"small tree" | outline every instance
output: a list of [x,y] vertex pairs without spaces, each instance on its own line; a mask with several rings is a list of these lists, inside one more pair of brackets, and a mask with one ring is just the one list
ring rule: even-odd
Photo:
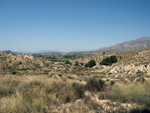
[[85,67],[92,67],[96,65],[96,64],[95,60],[90,60],[89,62],[85,64]]
[[112,64],[117,62],[117,60],[116,56],[109,56],[111,57],[107,57],[102,60],[102,62],[100,62],[100,65],[112,65]]
[[77,66],[79,66],[79,64],[77,60],[74,65]]
[[66,59],[65,64],[70,64],[71,66],[71,62],[67,60]]

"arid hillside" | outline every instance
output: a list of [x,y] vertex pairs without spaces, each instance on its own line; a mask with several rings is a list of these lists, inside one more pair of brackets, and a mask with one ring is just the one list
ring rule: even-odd
[[[140,50],[129,51],[121,52],[102,53],[95,56],[93,56],[93,60],[94,59],[98,62],[97,67],[99,71],[104,71],[117,74],[121,73],[124,74],[135,74],[137,71],[141,71],[145,73],[150,74],[150,49],[142,49]],[[105,66],[99,65],[99,62],[103,59],[109,56],[111,56],[114,55],[116,56],[118,60],[117,63],[113,64],[112,66]]]
[[142,37],[144,38],[140,38],[136,40],[126,42],[122,43],[109,47],[101,48],[96,50],[96,52],[111,52],[124,51],[128,51],[141,49],[146,48],[150,48],[150,37]]
[[[0,113],[6,113],[10,112],[15,113],[31,113],[29,112],[37,113],[35,112],[44,113],[93,113],[97,112],[108,113],[146,113],[150,112],[150,87],[149,89],[150,81],[150,49],[143,49],[139,50],[135,50],[133,51],[100,53],[92,56],[85,56],[81,57],[76,56],[75,59],[67,55],[67,60],[61,59],[63,57],[57,54],[49,55],[39,55],[35,56],[24,54],[13,55],[9,53],[1,52],[0,57]],[[49,61],[48,57],[49,59],[55,58],[55,61]],[[111,62],[111,64],[106,65],[106,62]],[[58,56],[60,60],[56,60]],[[102,63],[103,59],[106,61]]]

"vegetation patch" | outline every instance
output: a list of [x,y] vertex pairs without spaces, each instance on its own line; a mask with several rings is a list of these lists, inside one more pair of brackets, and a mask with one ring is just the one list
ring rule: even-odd
[[109,56],[111,57],[107,57],[102,60],[102,62],[100,62],[100,65],[104,65],[111,66],[112,64],[117,62],[117,57],[115,56]]
[[9,71],[22,71],[29,70],[29,68],[15,68],[13,69],[9,69]]
[[96,61],[94,60],[90,60],[89,62],[85,64],[85,67],[90,67],[90,68],[96,65]]
[[72,64],[68,59],[67,61],[66,59],[65,64],[69,64],[72,65]]
[[104,88],[105,84],[105,82],[103,80],[94,78],[92,78],[88,80],[86,85],[86,89],[90,91],[100,91]]
[[122,84],[124,83],[116,84],[114,85],[111,92],[113,97],[116,101],[119,100],[122,102],[132,102],[141,104],[147,106],[145,107],[150,107],[150,82],[143,82],[145,83],[135,82],[137,83],[127,84]]

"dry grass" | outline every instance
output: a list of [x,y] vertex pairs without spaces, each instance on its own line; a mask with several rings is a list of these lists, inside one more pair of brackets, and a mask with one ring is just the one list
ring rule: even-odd
[[78,99],[84,98],[83,96],[84,90],[85,92],[84,85],[77,83],[72,80],[67,80],[63,81],[63,79],[60,79],[50,78],[47,76],[42,75],[40,76],[18,76],[8,75],[6,76],[1,76],[0,83],[0,113],[38,113],[36,112],[45,113],[50,113],[59,106],[63,104],[76,102],[75,101]]
[[[0,113],[49,113],[53,112],[57,109],[67,109],[63,106],[67,104],[72,112],[76,111],[79,112],[91,112],[87,110],[89,110],[91,105],[94,107],[91,109],[96,109],[97,104],[92,105],[92,103],[86,99],[84,95],[85,91],[89,90],[92,95],[98,94],[96,95],[98,95],[100,99],[107,99],[114,100],[120,102],[129,102],[133,103],[143,104],[147,107],[150,107],[150,86],[149,88],[150,83],[148,82],[140,83],[124,84],[119,82],[112,86],[109,86],[108,90],[106,87],[108,87],[105,83],[97,78],[89,77],[86,84],[82,84],[70,79],[65,79],[65,80],[46,76],[42,75],[36,76],[18,76],[10,75],[2,76],[1,74],[0,79]],[[75,104],[77,100],[81,100],[80,103],[82,103],[82,109],[80,105],[81,104],[77,105]]]
[[119,84],[114,85],[114,87],[113,87],[111,92],[114,99],[117,100],[124,102],[131,102],[138,103],[145,106],[146,107],[150,107],[150,82],[148,81],[147,81],[143,83],[137,82],[129,84],[117,83]]
[[52,96],[51,98],[47,98],[49,95],[49,93],[47,93],[47,89],[50,88],[51,85],[54,80],[52,79],[47,79],[44,77],[38,76],[26,76],[22,77],[16,76],[2,76],[0,82],[0,112],[5,113],[24,113],[35,112],[33,113],[40,112],[50,112],[51,110],[51,104],[48,105],[48,100],[51,99],[52,101],[50,102],[53,102],[53,100]]

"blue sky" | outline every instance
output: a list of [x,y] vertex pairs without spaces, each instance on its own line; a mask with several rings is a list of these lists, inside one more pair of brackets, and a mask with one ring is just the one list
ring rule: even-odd
[[94,50],[102,47],[109,46],[122,42],[136,39],[142,37],[150,36],[150,0],[0,0],[0,50],[10,50],[17,51],[32,52],[44,50],[74,51],[90,50]]

